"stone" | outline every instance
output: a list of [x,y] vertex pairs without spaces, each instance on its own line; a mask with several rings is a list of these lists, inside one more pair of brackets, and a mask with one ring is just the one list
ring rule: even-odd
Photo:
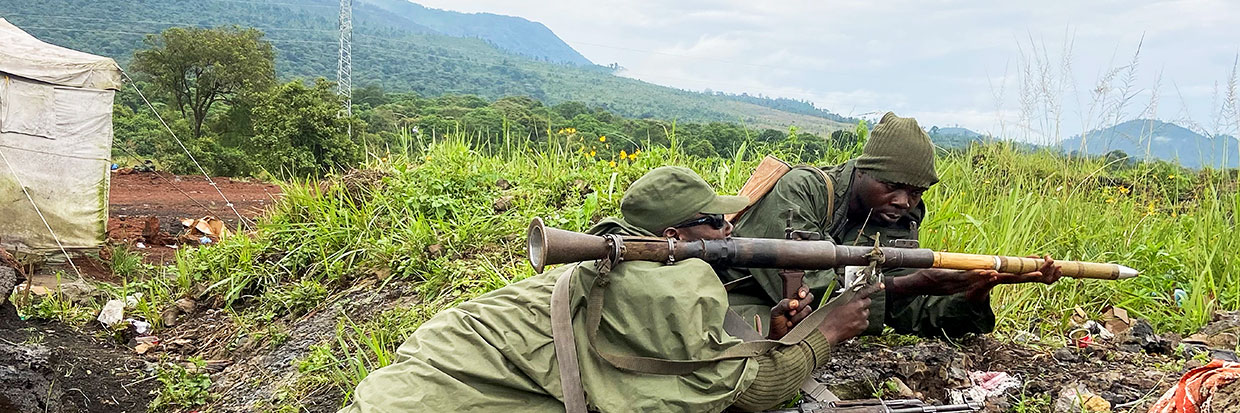
[[94,300],[98,294],[98,288],[83,280],[78,280],[70,283],[64,283],[59,286],[60,292],[66,299],[75,304],[87,304]]
[[188,298],[182,298],[175,301],[175,306],[180,309],[181,312],[187,314],[193,314],[196,310],[197,304],[195,300]]

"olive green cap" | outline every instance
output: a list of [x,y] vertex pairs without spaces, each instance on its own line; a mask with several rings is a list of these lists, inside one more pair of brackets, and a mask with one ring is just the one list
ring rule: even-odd
[[935,151],[928,134],[920,127],[914,118],[902,118],[888,111],[872,131],[863,149],[863,153],[855,162],[856,167],[883,181],[927,188],[938,182],[939,179],[935,170]]
[[625,193],[620,202],[620,208],[625,221],[658,235],[665,229],[679,223],[692,219],[697,213],[710,214],[727,214],[739,211],[748,205],[748,198],[743,196],[719,196],[710,185],[690,169],[680,167],[666,166],[653,169],[633,183]]

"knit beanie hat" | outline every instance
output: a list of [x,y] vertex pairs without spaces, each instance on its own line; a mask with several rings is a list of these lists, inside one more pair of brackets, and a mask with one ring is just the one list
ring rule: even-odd
[[928,135],[918,124],[914,118],[902,118],[888,111],[872,131],[863,149],[862,155],[856,159],[855,166],[883,181],[927,188],[939,181],[935,168],[935,151]]

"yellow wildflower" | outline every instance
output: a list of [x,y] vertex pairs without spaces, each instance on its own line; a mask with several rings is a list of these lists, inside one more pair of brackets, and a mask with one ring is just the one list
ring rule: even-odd
[[618,165],[617,164],[614,160],[609,162],[610,167],[614,168]]
[[628,157],[630,161],[632,161],[636,160],[637,156],[637,152],[636,152],[629,154],[629,156]]
[[1175,177],[1175,175],[1173,174],[1169,174],[1166,176],[1170,179],[1174,179]]
[[1115,201],[1115,199],[1113,198],[1109,198],[1104,202],[1109,203],[1114,203]]
[[589,156],[592,158],[596,156],[596,152],[595,150],[591,150],[589,153]]
[[626,151],[622,149],[620,152],[619,157],[622,159],[627,158],[627,153]]
[[604,135],[599,137],[599,142],[606,142],[606,136]]
[[1121,194],[1125,194],[1129,193],[1129,189],[1127,187],[1123,186],[1118,186],[1117,189]]
[[430,162],[433,158],[431,155],[427,155],[425,158],[426,161]]

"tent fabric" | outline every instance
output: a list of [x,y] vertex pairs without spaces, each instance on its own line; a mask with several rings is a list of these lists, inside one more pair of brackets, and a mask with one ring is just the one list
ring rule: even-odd
[[[7,162],[0,161],[0,247],[44,254],[60,249],[43,221],[44,217],[66,249],[93,249],[103,244],[106,231],[110,156],[112,141],[112,105],[116,87],[120,86],[120,70],[112,60],[43,43],[0,19],[0,67],[0,150]],[[27,197],[27,192],[43,214],[41,218]]]
[[118,90],[122,85],[120,68],[113,59],[94,55],[42,42],[0,17],[0,61],[0,72],[35,80],[59,86],[82,88]]

